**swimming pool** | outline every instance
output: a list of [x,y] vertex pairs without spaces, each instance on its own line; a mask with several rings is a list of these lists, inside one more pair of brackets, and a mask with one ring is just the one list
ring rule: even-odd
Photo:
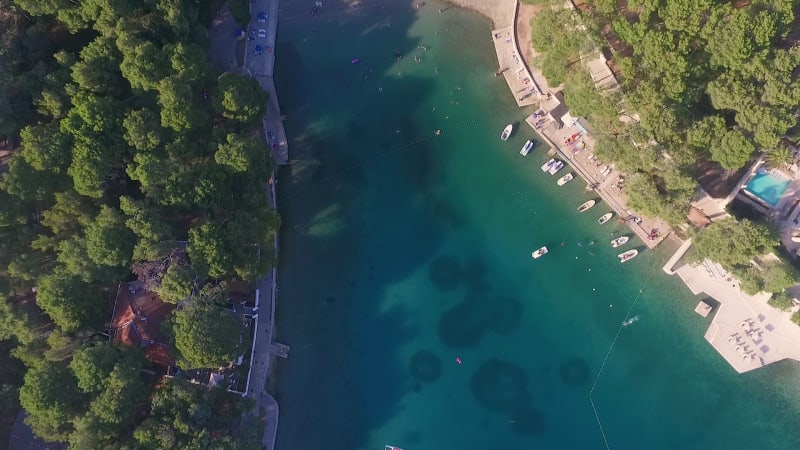
[[755,196],[761,199],[773,207],[776,206],[779,201],[791,182],[790,180],[779,176],[775,176],[765,171],[759,169],[747,185],[746,190]]

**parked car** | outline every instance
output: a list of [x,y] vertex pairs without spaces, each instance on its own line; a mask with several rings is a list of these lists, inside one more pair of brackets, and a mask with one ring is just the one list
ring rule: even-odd
[[261,38],[265,38],[266,36],[266,30],[264,29],[259,29],[258,32],[258,37]]
[[260,23],[264,23],[266,22],[268,18],[268,14],[265,12],[259,12],[257,15],[257,21]]

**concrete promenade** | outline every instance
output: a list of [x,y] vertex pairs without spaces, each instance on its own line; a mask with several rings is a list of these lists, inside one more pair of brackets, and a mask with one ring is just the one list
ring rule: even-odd
[[[250,32],[255,32],[256,36],[254,40],[246,39],[244,62],[245,72],[254,77],[269,96],[267,111],[263,120],[264,133],[275,160],[280,165],[288,164],[289,159],[288,150],[288,144],[282,120],[283,120],[274,83],[273,76],[275,61],[275,46],[277,33],[279,4],[277,0],[254,0],[250,2],[251,20],[249,27]],[[259,30],[266,30],[266,38],[257,37]],[[259,17],[262,13],[267,14],[265,22],[259,22]]]
[[513,26],[501,29],[492,30],[493,41],[498,59],[499,67],[497,74],[502,73],[519,107],[538,104],[541,91],[521,58],[516,42],[516,36]]
[[[278,0],[256,0],[250,2],[251,21],[249,30],[266,30],[266,37],[246,42],[244,63],[246,72],[253,75],[269,96],[268,107],[262,123],[265,138],[271,149],[273,157],[279,165],[288,164],[288,146],[274,82],[272,77],[275,60],[275,47],[278,19]],[[273,356],[271,352],[274,329],[274,316],[277,288],[277,271],[273,268],[270,272],[259,284],[257,289],[261,300],[254,353],[258,359],[254,363],[249,396],[255,400],[257,409],[266,421],[262,442],[266,450],[273,450],[275,446],[279,416],[279,407],[277,402],[267,390],[267,384]],[[271,177],[268,185],[270,206],[277,209],[275,177]],[[274,244],[274,254],[278,252],[278,238],[276,234]],[[267,14],[266,22],[259,22],[260,14]]]
[[[277,33],[279,4],[277,0],[253,0],[250,4],[251,20],[248,33],[255,33],[255,38],[248,37],[245,48],[244,71],[256,79],[269,96],[266,114],[262,123],[265,138],[278,165],[288,164],[288,145],[274,81],[272,77],[275,63],[275,45]],[[258,414],[265,418],[265,429],[261,439],[266,450],[273,450],[275,446],[279,416],[279,408],[277,400],[266,390],[273,358],[275,325],[275,307],[277,299],[277,271],[274,267],[265,278],[258,283],[259,311],[255,329],[256,336],[253,349],[253,361],[249,388],[247,395],[255,401]],[[267,183],[270,206],[277,209],[276,190],[276,179],[274,175]],[[274,240],[274,254],[278,255],[279,241],[277,234]],[[266,33],[264,38],[258,37],[263,29]]]
[[[718,264],[708,260],[694,266],[687,263],[680,256],[670,260],[663,268],[668,273],[677,273],[693,294],[706,294],[718,302],[718,306],[704,337],[737,372],[743,373],[786,359],[800,361],[800,328],[790,321],[791,312],[784,312],[774,308],[767,303],[771,295],[763,293],[753,296],[745,294],[739,287],[738,281]],[[683,252],[691,245],[691,241],[687,241]]]

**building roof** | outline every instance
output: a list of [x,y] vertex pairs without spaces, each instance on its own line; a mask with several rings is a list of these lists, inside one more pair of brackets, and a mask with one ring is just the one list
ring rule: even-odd
[[145,349],[145,358],[152,362],[168,366],[174,365],[174,359],[170,353],[166,338],[161,331],[161,325],[175,307],[175,305],[164,302],[154,293],[143,289],[140,283],[120,283],[118,290],[110,326],[114,341],[120,342],[126,345],[137,346]]

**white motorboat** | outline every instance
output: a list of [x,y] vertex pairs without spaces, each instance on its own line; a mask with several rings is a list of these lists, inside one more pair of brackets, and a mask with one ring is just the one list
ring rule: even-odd
[[562,186],[573,179],[574,175],[572,173],[568,173],[557,180],[557,184],[558,186]]
[[632,259],[638,255],[638,250],[634,249],[632,249],[617,255],[620,260],[620,263],[624,263]]
[[520,151],[521,156],[526,156],[533,147],[535,143],[531,140],[527,140],[526,142]]
[[589,200],[581,204],[578,208],[578,212],[584,212],[589,209],[596,205],[596,200]]
[[545,163],[540,167],[543,172],[548,172],[548,171],[552,165],[556,163],[556,159],[552,158],[550,160]]
[[601,216],[597,221],[600,225],[602,225],[606,223],[612,218],[614,214],[613,215],[612,211]]
[[504,129],[501,134],[501,137],[500,137],[502,141],[507,141],[507,140],[510,136],[513,130],[513,124],[508,124]]
[[628,242],[629,238],[628,236],[621,236],[611,241],[611,246],[615,248],[623,245]]
[[549,168],[548,172],[549,174],[554,175],[564,167],[564,162],[560,161],[557,161]]
[[544,246],[540,248],[531,253],[532,258],[537,259],[544,255],[548,253],[548,247]]
[[390,445],[385,445],[385,450],[403,450],[402,448]]

